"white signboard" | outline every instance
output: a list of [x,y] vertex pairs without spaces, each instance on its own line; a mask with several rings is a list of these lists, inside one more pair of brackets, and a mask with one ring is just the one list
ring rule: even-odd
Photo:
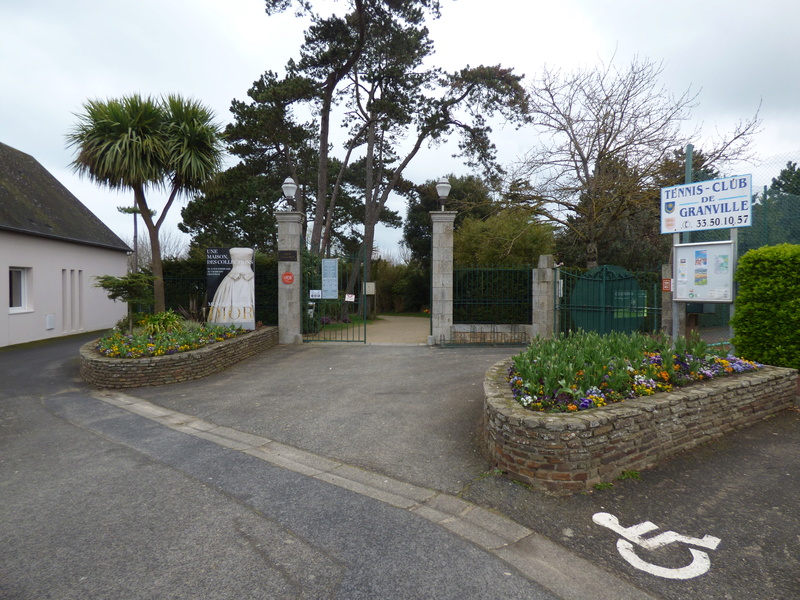
[[733,241],[727,241],[675,245],[673,293],[675,302],[729,303],[733,301]]
[[338,259],[322,259],[322,299],[338,299],[339,295],[338,284]]
[[740,175],[731,177],[675,186],[661,189],[661,233],[664,234],[751,226],[752,175]]

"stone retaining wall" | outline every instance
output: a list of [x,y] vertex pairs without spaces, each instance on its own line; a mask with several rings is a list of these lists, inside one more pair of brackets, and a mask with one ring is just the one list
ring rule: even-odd
[[600,408],[568,414],[554,414],[529,411],[514,400],[506,378],[511,358],[495,364],[487,371],[485,382],[485,440],[492,463],[512,478],[542,489],[559,493],[570,493],[589,490],[598,482],[612,480],[625,470],[642,470],[656,465],[667,457],[717,438],[728,432],[751,425],[793,405],[797,394],[798,372],[792,369],[767,367],[751,373],[735,375],[648,397],[638,398]]
[[132,359],[110,358],[100,355],[95,349],[96,340],[83,345],[80,350],[80,374],[90,385],[100,388],[129,388],[170,384],[204,377],[223,370],[235,363],[261,352],[278,344],[278,327],[263,327],[258,330],[212,344],[193,351],[162,356]]
[[523,324],[456,324],[451,327],[451,337],[449,342],[455,344],[530,344],[531,336],[531,326]]

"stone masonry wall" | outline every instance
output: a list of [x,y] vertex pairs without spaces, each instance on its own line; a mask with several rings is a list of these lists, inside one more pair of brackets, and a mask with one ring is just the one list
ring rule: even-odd
[[656,465],[669,456],[715,439],[731,431],[749,426],[793,405],[798,391],[798,372],[792,369],[767,367],[751,373],[735,375],[647,397],[638,398],[596,409],[567,414],[544,413],[527,410],[514,400],[506,379],[511,358],[496,364],[487,371],[485,382],[485,440],[492,463],[510,477],[538,488],[559,493],[572,493],[591,489],[597,483],[615,478],[625,470],[642,470]]
[[95,349],[96,340],[83,345],[80,350],[80,374],[87,383],[97,388],[129,388],[170,384],[204,377],[220,371],[244,359],[261,352],[278,344],[278,327],[264,327],[255,331],[215,343],[193,351],[162,356],[132,359],[110,358],[100,355]]

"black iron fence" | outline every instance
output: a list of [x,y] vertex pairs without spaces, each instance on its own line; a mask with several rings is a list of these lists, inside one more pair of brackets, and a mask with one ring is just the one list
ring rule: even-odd
[[454,323],[469,324],[530,324],[532,320],[532,267],[455,267],[453,276],[454,292],[453,308]]

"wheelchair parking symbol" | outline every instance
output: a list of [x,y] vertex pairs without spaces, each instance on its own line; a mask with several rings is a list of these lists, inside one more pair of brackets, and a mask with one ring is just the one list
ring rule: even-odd
[[617,517],[608,513],[602,512],[593,515],[593,521],[597,524],[605,527],[621,536],[617,543],[617,548],[623,558],[633,566],[653,575],[670,579],[689,579],[700,576],[708,571],[710,567],[710,558],[706,552],[693,548],[688,548],[693,558],[691,563],[683,567],[677,568],[668,568],[649,563],[639,557],[634,550],[634,544],[651,551],[676,542],[711,550],[715,550],[721,541],[720,539],[709,535],[699,538],[685,536],[672,531],[667,531],[645,539],[644,535],[660,528],[656,525],[648,521],[626,528],[621,526]]

